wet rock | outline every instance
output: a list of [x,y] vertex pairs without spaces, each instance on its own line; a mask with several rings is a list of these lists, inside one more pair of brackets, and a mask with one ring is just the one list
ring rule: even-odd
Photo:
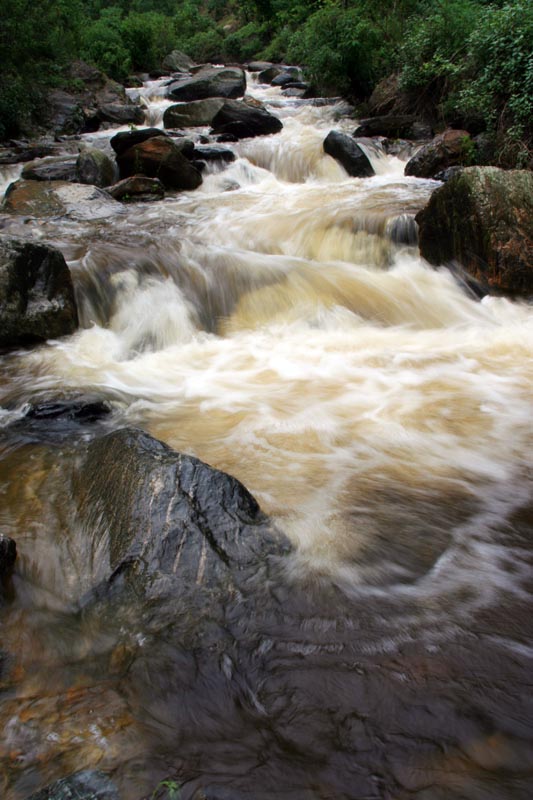
[[122,125],[130,123],[135,124],[143,124],[145,115],[144,110],[139,106],[132,104],[121,104],[113,103],[103,105],[98,108],[97,113],[98,118],[103,121],[115,124]]
[[136,175],[129,178],[124,179],[106,189],[112,197],[121,202],[138,201],[150,201],[163,199],[165,194],[165,190],[164,186],[160,180],[156,178],[151,178],[140,175]]
[[65,213],[65,206],[55,192],[55,184],[51,182],[19,180],[9,184],[1,209],[5,212],[38,217],[48,217],[60,215]]
[[283,73],[283,68],[276,66],[270,66],[260,71],[258,75],[258,82],[265,84],[271,84],[275,78]]
[[71,80],[71,85],[78,85],[78,89],[67,92],[60,90],[52,90],[48,95],[49,118],[48,124],[56,136],[76,134],[98,130],[101,121],[126,123],[130,121],[142,123],[144,116],[141,108],[132,102],[126,94],[124,87],[109,78],[99,70],[81,61],[70,64],[68,76]]
[[446,182],[452,178],[453,176],[458,174],[464,168],[460,166],[452,166],[435,174],[434,179],[442,182]]
[[434,192],[428,204],[416,217],[419,227],[420,254],[432,264],[438,265],[457,259],[469,273],[492,289],[512,295],[533,295],[533,173],[525,170],[506,171],[493,167],[470,167],[462,170]]
[[37,181],[17,180],[8,187],[2,207],[3,212],[21,215],[43,218],[68,215],[74,219],[100,219],[105,218],[116,212],[119,206],[107,193],[97,187],[59,181]]
[[163,130],[156,128],[147,128],[145,129],[132,131],[120,132],[111,138],[110,143],[118,157],[127,150],[134,146],[154,137],[167,135]]
[[102,151],[95,148],[88,148],[80,153],[77,160],[76,165],[78,179],[79,183],[94,185],[102,188],[110,185],[115,182],[117,175],[117,170],[116,166],[110,158]]
[[21,175],[24,180],[49,181],[57,180],[61,181],[74,182],[78,182],[77,160],[76,156],[58,156],[56,157],[48,157],[30,162],[23,169]]
[[10,347],[55,338],[72,333],[77,328],[78,318],[71,276],[67,264],[59,251],[51,247],[6,237],[0,237],[0,347]]
[[212,124],[212,133],[216,135],[224,135],[231,134],[239,139],[278,133],[283,126],[280,120],[265,109],[252,106],[245,102],[231,101],[225,102],[214,118]]
[[120,800],[118,791],[110,779],[102,772],[94,770],[86,770],[59,780],[27,798],[27,800]]
[[228,588],[246,577],[247,572],[268,569],[269,558],[286,554],[291,549],[288,541],[273,528],[253,497],[240,482],[193,457],[178,453],[143,432],[124,428],[92,442],[75,481],[79,507],[91,524],[103,526],[110,532],[109,542],[110,586],[126,584],[153,595],[170,592],[182,595],[202,589]]
[[224,98],[205,98],[207,99],[173,105],[165,110],[163,118],[164,127],[169,128],[190,127],[210,125],[217,112],[221,109],[225,102]]
[[78,134],[85,130],[86,123],[88,116],[85,111],[81,98],[75,96],[67,92],[60,90],[54,90],[48,93],[47,102],[49,111],[48,124],[56,136]]
[[129,177],[140,173],[149,177],[158,178],[166,188],[182,190],[192,190],[198,187],[202,182],[201,175],[190,162],[184,154],[188,149],[188,139],[178,144],[166,136],[152,137],[132,147],[117,157],[121,178]]
[[187,55],[181,51],[177,50],[174,50],[165,56],[162,63],[162,67],[166,72],[166,74],[174,72],[189,72],[191,68],[195,66],[195,62]]
[[426,178],[434,178],[437,173],[452,166],[465,165],[471,156],[470,149],[474,146],[467,131],[450,129],[434,137],[432,141],[423,147],[410,159],[405,168],[405,175]]
[[81,398],[74,400],[60,400],[45,402],[30,406],[24,418],[36,420],[67,420],[85,422],[93,422],[101,419],[109,415],[112,411],[111,407],[108,402],[99,399]]
[[371,115],[387,115],[398,111],[408,104],[407,98],[404,97],[399,88],[399,75],[393,74],[381,80],[374,88],[368,102],[368,109]]
[[261,72],[269,69],[274,66],[272,62],[264,61],[254,61],[248,63],[247,67],[250,72]]
[[221,161],[227,163],[235,161],[236,157],[234,151],[225,148],[210,146],[200,146],[194,148],[194,156],[202,159],[205,161]]
[[302,76],[301,71],[298,67],[285,67],[283,71],[271,80],[271,85],[275,86],[284,87],[296,81],[300,81]]
[[0,584],[11,575],[17,556],[17,550],[15,541],[7,536],[0,534]]
[[386,228],[386,233],[389,239],[396,244],[415,246],[418,242],[418,227],[413,214],[401,214],[388,221]]
[[349,136],[335,131],[331,131],[324,141],[323,146],[324,152],[336,159],[352,177],[368,177],[375,174],[374,170],[368,158],[359,145]]
[[61,145],[48,141],[38,141],[34,142],[18,141],[13,141],[7,146],[0,147],[0,164],[3,165],[32,161],[44,157],[58,154],[58,149]]
[[194,77],[184,81],[173,83],[168,87],[168,96],[176,100],[191,101],[214,97],[235,98],[242,97],[246,89],[246,80],[244,71],[238,68],[224,67],[213,67],[200,70]]
[[383,136],[391,138],[403,138],[415,140],[427,139],[431,137],[433,133],[431,126],[414,115],[391,115],[377,116],[361,120],[359,126],[352,135],[364,137]]

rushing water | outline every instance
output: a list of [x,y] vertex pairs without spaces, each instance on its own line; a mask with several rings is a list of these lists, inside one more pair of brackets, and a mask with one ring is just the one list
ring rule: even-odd
[[[223,169],[211,165],[201,188],[146,205],[120,206],[98,219],[5,220],[6,231],[54,243],[64,252],[73,273],[83,328],[71,337],[0,360],[0,422],[6,432],[0,469],[0,531],[17,539],[20,556],[11,602],[3,614],[3,645],[11,660],[1,711],[4,798],[18,800],[51,779],[90,765],[110,771],[127,799],[138,800],[168,774],[187,781],[191,792],[201,778],[245,791],[244,797],[331,798],[530,798],[533,785],[533,745],[529,691],[533,657],[531,557],[532,510],[533,308],[501,298],[474,299],[447,269],[431,269],[420,259],[413,237],[413,219],[436,183],[402,176],[406,160],[387,155],[377,143],[364,143],[377,176],[352,180],[321,148],[329,129],[353,130],[341,104],[323,105],[281,98],[278,90],[254,84],[250,90],[284,120],[281,134],[231,144],[238,159]],[[295,544],[286,579],[309,590],[309,607],[255,633],[254,655],[215,662],[159,633],[143,654],[147,632],[137,620],[113,623],[81,618],[72,603],[94,582],[97,557],[77,527],[66,478],[89,433],[84,428],[76,441],[14,433],[28,403],[81,394],[108,399],[115,410],[106,427],[134,426],[239,478]],[[139,90],[148,108],[147,124],[159,123],[166,104],[159,81]],[[110,132],[87,137],[105,148]]]

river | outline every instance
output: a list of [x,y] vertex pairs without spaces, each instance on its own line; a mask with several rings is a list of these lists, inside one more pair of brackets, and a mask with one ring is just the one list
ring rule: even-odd
[[[89,766],[111,773],[125,800],[141,800],[168,776],[184,785],[184,800],[207,781],[229,792],[215,797],[359,800],[529,799],[533,790],[533,627],[532,580],[533,308],[497,296],[477,300],[446,268],[432,269],[421,260],[413,240],[413,218],[438,184],[402,175],[410,148],[393,157],[376,142],[363,143],[376,172],[374,178],[352,179],[321,147],[329,130],[353,131],[342,103],[322,104],[282,97],[279,90],[249,82],[249,91],[284,122],[282,133],[229,145],[238,158],[223,168],[210,165],[199,190],[167,196],[163,202],[106,206],[99,214],[5,221],[4,232],[48,242],[62,250],[72,271],[83,326],[74,336],[0,357],[0,532],[17,540],[19,558],[10,603],[2,609],[2,650],[7,652],[0,709],[0,789],[7,800],[22,800],[49,781]],[[75,602],[98,576],[98,553],[77,522],[67,487],[73,460],[92,434],[86,427],[73,440],[52,429],[34,435],[20,424],[28,404],[79,395],[106,399],[114,409],[104,429],[133,426],[240,479],[295,546],[286,566],[288,581],[309,598],[305,610],[291,611],[283,622],[265,619],[231,656],[169,638],[168,622],[149,634],[138,620],[84,617]],[[162,119],[161,81],[141,89],[151,124]],[[85,138],[106,149],[110,131]]]

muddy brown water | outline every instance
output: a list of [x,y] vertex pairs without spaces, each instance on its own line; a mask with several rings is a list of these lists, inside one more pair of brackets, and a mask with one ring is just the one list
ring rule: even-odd
[[[114,213],[71,209],[65,217],[46,220],[3,218],[4,231],[53,243],[63,251],[73,272],[84,327],[72,337],[0,358],[0,532],[16,539],[20,558],[1,617],[0,792],[7,800],[22,800],[46,783],[80,769],[96,767],[111,775],[125,800],[148,797],[163,778],[180,782],[185,800],[200,786],[221,798],[485,800],[529,800],[533,791],[532,415],[533,409],[533,309],[525,303],[471,297],[445,269],[432,270],[422,262],[409,236],[409,218],[423,206],[436,184],[402,176],[405,161],[385,154],[378,144],[364,144],[378,174],[366,180],[351,179],[321,148],[328,130],[354,128],[339,105],[320,106],[282,98],[277,90],[251,84],[251,93],[269,104],[285,123],[281,134],[231,145],[238,159],[222,170],[211,164],[201,189],[147,205],[117,206]],[[257,584],[245,603],[235,597],[201,621],[182,601],[116,603],[91,614],[79,602],[101,576],[103,554],[79,520],[70,477],[90,438],[123,426],[138,426],[170,445],[240,478],[295,547],[270,585]],[[114,412],[96,425],[29,425],[23,418],[27,404],[80,395],[108,400]],[[152,124],[163,112],[160,82],[142,89]],[[96,146],[107,147],[109,135],[92,137]]]

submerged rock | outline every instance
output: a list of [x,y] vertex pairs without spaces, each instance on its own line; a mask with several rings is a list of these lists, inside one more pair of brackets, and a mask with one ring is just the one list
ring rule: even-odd
[[27,242],[7,237],[0,237],[0,347],[11,347],[70,334],[78,327],[78,317],[71,276],[67,265],[60,251],[46,245]]
[[433,178],[441,171],[453,166],[466,164],[470,156],[470,148],[474,147],[468,131],[450,129],[434,137],[432,141],[420,149],[408,162],[405,168],[405,175],[423,178]]
[[467,271],[493,289],[513,295],[533,295],[533,173],[525,170],[507,171],[493,167],[470,167],[453,176],[431,196],[428,204],[416,217],[419,227],[420,254],[434,266],[454,260],[459,261]]
[[117,159],[121,177],[125,178],[140,174],[159,179],[165,187],[180,190],[194,190],[202,183],[202,176],[183,153],[192,152],[195,148],[189,140],[183,140],[177,143],[166,136],[155,136],[135,145],[119,155]]
[[145,113],[143,109],[139,106],[131,104],[112,103],[102,105],[98,108],[97,113],[98,118],[102,121],[120,125],[131,123],[134,124],[142,124],[144,121]]
[[126,178],[107,188],[107,190],[113,198],[122,202],[135,201],[146,201],[159,200],[164,198],[165,192],[164,186],[160,180],[156,178],[151,178],[141,175],[135,175],[129,178]]
[[81,512],[92,528],[109,530],[109,586],[125,583],[151,596],[169,592],[193,596],[201,589],[230,591],[250,570],[255,572],[268,569],[268,558],[287,554],[291,548],[285,537],[274,529],[252,496],[239,481],[191,456],[178,453],[140,430],[123,429],[91,442],[75,482]]
[[352,177],[369,177],[375,174],[374,170],[368,158],[359,145],[349,136],[336,131],[331,131],[324,141],[323,146],[324,152],[337,160]]
[[74,219],[100,219],[108,217],[120,207],[110,195],[97,187],[76,183],[60,181],[39,181],[19,180],[12,183],[7,189],[2,208],[4,212],[42,218],[68,215]]
[[265,109],[234,100],[230,100],[225,102],[212,121],[212,133],[216,135],[233,135],[239,139],[278,133],[283,127],[281,121]]
[[102,772],[94,770],[86,770],[57,781],[40,791],[30,796],[26,800],[120,800],[117,789],[110,779]]

